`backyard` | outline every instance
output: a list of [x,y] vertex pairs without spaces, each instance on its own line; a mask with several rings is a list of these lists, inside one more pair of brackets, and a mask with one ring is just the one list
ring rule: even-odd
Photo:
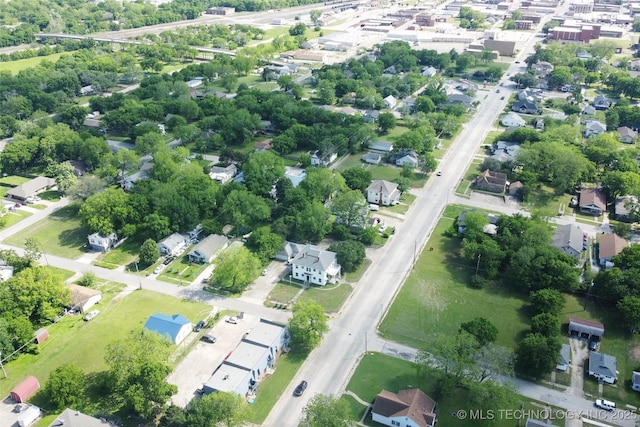
[[28,375],[33,375],[44,385],[51,371],[63,364],[71,364],[80,368],[86,373],[101,371],[105,369],[104,354],[106,346],[112,341],[123,338],[133,329],[141,329],[148,316],[157,312],[165,312],[170,307],[168,314],[180,313],[192,321],[206,316],[212,308],[204,304],[184,301],[158,293],[145,291],[137,291],[121,299],[113,299],[124,287],[124,285],[112,282],[99,282],[96,288],[103,290],[103,298],[98,307],[101,313],[90,322],[83,321],[81,315],[64,316],[60,321],[47,327],[49,338],[38,346],[38,354],[23,354],[17,359],[5,365],[8,378],[0,383],[0,394],[5,395]]
[[40,246],[43,252],[57,255],[65,258],[76,259],[82,255],[84,246],[87,241],[87,236],[90,234],[88,228],[82,226],[78,213],[79,205],[70,205],[56,211],[54,214],[40,221],[17,234],[12,236],[5,240],[6,244],[22,247],[24,246],[26,239],[32,238],[36,240]]
[[492,285],[482,289],[474,289],[469,286],[470,277],[476,266],[467,264],[460,255],[460,241],[455,237],[446,237],[445,232],[451,228],[456,217],[463,208],[459,206],[448,206],[426,246],[434,249],[422,252],[413,272],[407,279],[382,322],[379,329],[383,337],[417,348],[423,348],[435,331],[445,334],[456,334],[460,324],[476,317],[483,317],[495,324],[499,331],[497,344],[514,350],[529,326],[529,314],[525,311],[526,296],[511,291],[499,285]]

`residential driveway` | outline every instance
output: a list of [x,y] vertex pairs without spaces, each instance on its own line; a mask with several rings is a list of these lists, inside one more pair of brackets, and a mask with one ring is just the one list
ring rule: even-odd
[[241,300],[251,302],[257,304],[263,304],[272,290],[286,273],[289,269],[285,262],[278,261],[272,261],[268,266],[269,270],[267,274],[259,276],[254,282],[249,285],[242,295]]
[[248,330],[254,327],[260,322],[258,317],[245,314],[243,320],[239,320],[237,324],[230,324],[225,322],[225,318],[221,318],[212,328],[203,331],[216,337],[218,341],[213,344],[199,341],[177,366],[167,379],[168,382],[178,387],[178,392],[171,399],[175,406],[186,407],[190,400],[197,395],[196,390],[206,382],[217,368],[236,347]]
[[570,338],[571,356],[571,386],[569,390],[570,393],[576,396],[584,397],[583,387],[584,379],[584,365],[589,356],[589,352],[586,341],[575,338]]

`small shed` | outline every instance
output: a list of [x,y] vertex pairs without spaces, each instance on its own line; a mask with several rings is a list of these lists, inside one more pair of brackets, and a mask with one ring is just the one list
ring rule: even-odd
[[26,402],[29,398],[35,394],[40,387],[39,381],[33,376],[29,376],[22,382],[11,391],[10,395],[11,399],[18,403],[22,403]]
[[18,427],[27,427],[33,424],[41,415],[41,410],[38,406],[30,405],[27,409],[22,412],[18,418]]
[[570,336],[599,342],[604,334],[604,325],[599,322],[572,317],[570,317],[569,326],[569,332]]
[[45,341],[49,337],[48,330],[45,328],[40,328],[34,333],[37,344],[39,344]]

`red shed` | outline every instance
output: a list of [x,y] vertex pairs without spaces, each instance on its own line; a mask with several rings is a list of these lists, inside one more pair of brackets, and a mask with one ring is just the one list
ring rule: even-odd
[[47,329],[43,328],[39,329],[35,332],[35,334],[36,342],[39,344],[46,340],[49,337]]
[[36,393],[36,392],[40,387],[38,380],[33,376],[29,376],[21,383],[11,391],[11,399],[18,403],[23,403]]

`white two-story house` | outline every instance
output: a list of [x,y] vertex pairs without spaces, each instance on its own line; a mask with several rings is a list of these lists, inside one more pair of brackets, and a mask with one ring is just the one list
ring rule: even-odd
[[313,284],[323,286],[329,283],[333,283],[340,277],[341,267],[338,263],[336,253],[324,250],[312,245],[305,245],[291,261],[293,278]]

